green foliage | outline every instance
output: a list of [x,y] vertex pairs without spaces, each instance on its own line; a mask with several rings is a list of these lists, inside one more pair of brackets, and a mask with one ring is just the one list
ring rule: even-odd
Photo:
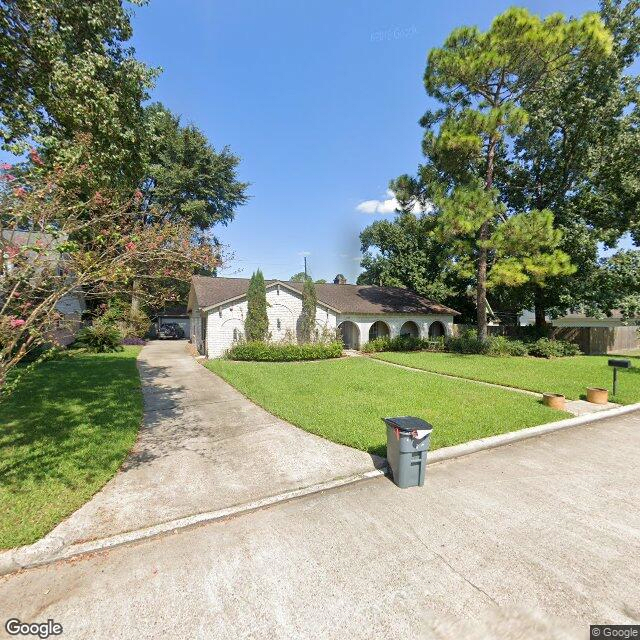
[[537,307],[537,320],[542,321],[546,312],[559,316],[569,309],[587,305],[606,311],[618,305],[598,284],[600,277],[598,242],[613,244],[622,233],[634,230],[640,198],[640,154],[636,153],[640,146],[638,98],[638,77],[627,72],[640,50],[640,17],[637,0],[601,0],[600,16],[613,38],[613,49],[610,55],[583,57],[582,63],[545,80],[544,90],[531,93],[522,102],[529,116],[527,127],[514,139],[513,152],[498,173],[497,180],[509,210],[550,209],[554,214],[554,226],[563,233],[558,249],[568,254],[577,270],[575,277],[554,273],[544,286],[523,286],[519,292],[520,304],[525,308]]
[[445,340],[445,350],[449,352],[465,354],[485,354],[488,347],[487,341],[480,340],[475,332],[470,330],[459,336],[448,336]]
[[545,358],[573,356],[580,355],[581,351],[577,345],[563,340],[557,340],[543,337],[527,345],[529,354],[536,357]]
[[597,15],[587,13],[583,18],[566,20],[561,14],[553,14],[544,20],[522,8],[510,8],[496,18],[485,33],[473,26],[453,30],[442,47],[430,51],[424,78],[426,92],[441,103],[441,108],[425,114],[422,120],[425,131],[422,148],[428,162],[419,168],[417,180],[404,176],[399,179],[404,205],[429,199],[435,204],[439,238],[445,243],[455,264],[475,278],[478,334],[483,341],[487,333],[487,286],[521,286],[526,283],[544,283],[549,276],[571,273],[570,261],[558,246],[561,236],[553,229],[551,212],[535,207],[520,212],[506,209],[494,184],[497,170],[507,162],[514,137],[522,132],[530,120],[525,104],[528,97],[544,91],[547,82],[578,67],[591,58],[606,57],[612,51],[612,38]]
[[[361,248],[364,254],[361,263],[364,270],[358,277],[357,284],[404,287],[468,314],[472,313],[465,291],[471,280],[458,266],[450,261],[448,248],[434,236],[435,218],[431,213],[412,213],[414,203],[408,202],[409,210],[399,212],[394,220],[382,220],[374,222],[363,230],[360,236]],[[403,185],[392,185],[399,189]],[[395,193],[400,200],[401,193]]]
[[129,303],[119,299],[114,299],[108,304],[107,308],[99,319],[100,323],[112,325],[121,333],[123,338],[144,338],[148,333],[151,326],[150,320],[147,314],[140,309],[132,309]]
[[135,59],[133,49],[126,45],[132,34],[129,13],[120,0],[98,0],[90,3],[73,0],[5,0],[0,13],[0,134],[4,148],[17,153],[23,152],[34,139],[45,147],[44,159],[51,164],[79,153],[75,142],[78,135],[91,136],[91,152],[83,158],[95,178],[110,185],[125,184],[132,189],[142,174],[145,129],[141,106],[153,81],[154,72]]
[[303,281],[302,298],[302,311],[300,319],[300,338],[301,342],[306,343],[311,341],[314,332],[316,328],[316,318],[317,296],[314,284],[310,278]]
[[337,341],[326,343],[309,343],[301,344],[279,343],[268,343],[263,341],[240,342],[232,346],[226,354],[226,358],[232,360],[280,362],[289,361],[316,360],[341,357],[342,353],[342,343]]
[[96,321],[93,325],[83,328],[78,332],[74,346],[86,348],[88,351],[96,353],[104,353],[120,351],[122,350],[121,342],[123,337],[122,333],[112,324],[105,322]]
[[211,145],[204,134],[194,125],[182,126],[178,117],[174,115],[161,104],[156,103],[146,108],[145,112],[148,130],[148,157],[141,189],[143,196],[143,207],[151,216],[150,209],[162,211],[162,218],[187,221],[194,228],[205,230],[219,223],[226,225],[234,218],[235,208],[247,202],[246,190],[249,184],[238,181],[236,168],[241,160],[226,147],[218,152]]
[[486,355],[493,356],[524,356],[528,354],[528,350],[526,345],[522,341],[510,339],[504,336],[491,336],[486,342]]
[[410,336],[397,336],[393,338],[385,337],[377,338],[368,342],[362,347],[362,351],[366,353],[370,353],[390,351],[417,351],[421,350],[434,351],[441,351],[444,347],[444,339],[430,339],[418,338]]
[[640,250],[625,250],[617,253],[603,261],[594,286],[598,294],[598,300],[594,306],[598,310],[605,312],[614,309],[620,310],[629,323],[638,323],[640,316]]
[[542,337],[535,340],[522,341],[508,338],[504,336],[491,336],[486,340],[480,340],[472,329],[459,336],[447,337],[445,341],[445,350],[452,353],[485,355],[492,356],[524,356],[528,355],[545,358],[554,357],[575,356],[581,353],[578,347],[570,342]]
[[247,341],[251,342],[258,341],[265,341],[268,335],[268,322],[266,292],[264,277],[261,270],[257,270],[252,276],[249,284],[247,296],[248,309],[245,321],[245,334]]

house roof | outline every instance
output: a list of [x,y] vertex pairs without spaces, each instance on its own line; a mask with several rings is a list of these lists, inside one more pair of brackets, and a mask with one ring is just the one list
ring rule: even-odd
[[[457,311],[433,301],[410,290],[396,287],[382,287],[366,285],[332,284],[315,284],[318,302],[342,313],[383,314],[387,313],[406,314],[428,314],[461,315]],[[232,278],[193,276],[192,281],[198,306],[202,308],[212,307],[246,295],[250,279],[242,278]],[[266,280],[266,286],[279,283],[301,293],[304,283],[274,280]]]

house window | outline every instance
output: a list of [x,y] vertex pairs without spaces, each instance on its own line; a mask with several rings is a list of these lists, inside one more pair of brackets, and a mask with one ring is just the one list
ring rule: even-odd
[[220,307],[219,312],[219,317],[222,318],[222,310]]
[[239,333],[237,329],[235,327],[233,330],[233,341],[236,342],[239,340]]
[[281,320],[279,319],[277,319],[276,326],[277,324],[277,329],[280,330],[281,328]]

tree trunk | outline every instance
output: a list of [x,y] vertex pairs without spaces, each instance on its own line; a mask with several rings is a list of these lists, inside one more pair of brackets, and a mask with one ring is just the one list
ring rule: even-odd
[[[487,324],[487,249],[483,247],[479,249],[477,265],[477,289],[476,294],[477,316],[477,331],[478,339],[484,342],[487,338],[488,333]],[[480,229],[479,238],[480,242],[485,241],[488,231],[488,223],[485,222]]]
[[[478,251],[477,272],[477,293],[476,297],[477,311],[477,332],[479,340],[486,341],[488,333],[487,326],[487,281],[488,259],[488,252],[484,244],[488,238],[489,234],[489,221],[483,223],[479,230],[478,241],[481,246]],[[487,157],[487,167],[485,185],[485,190],[491,190],[493,181],[495,153],[497,141],[493,136],[489,142]]]
[[132,315],[136,313],[140,310],[140,298],[139,294],[140,288],[140,283],[138,279],[134,279],[132,287],[132,292],[131,307],[130,311]]
[[546,311],[542,294],[540,287],[536,287],[535,296],[534,306],[535,316],[535,326],[540,328],[546,326]]

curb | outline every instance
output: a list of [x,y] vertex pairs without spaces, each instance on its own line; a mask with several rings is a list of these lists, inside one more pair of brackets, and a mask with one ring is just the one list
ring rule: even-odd
[[523,429],[516,431],[475,440],[465,443],[439,449],[427,455],[427,464],[432,464],[509,444],[543,435],[568,428],[601,421],[611,418],[640,410],[640,402],[610,409]]
[[177,531],[247,513],[280,503],[315,494],[332,489],[385,475],[387,471],[386,462],[383,467],[358,474],[290,491],[258,500],[210,512],[206,512],[177,519],[149,527],[104,538],[65,546],[63,540],[50,534],[35,543],[9,550],[0,553],[0,576],[6,575],[26,569],[49,564],[81,555],[112,549],[121,546],[170,534]]
[[[0,553],[0,576],[82,555],[111,549],[121,546],[170,534],[177,531],[243,514],[288,501],[385,475],[389,469],[385,467],[287,492],[259,500],[222,509],[177,519],[146,528],[96,540],[65,546],[62,540],[53,536],[47,536],[35,543]],[[601,421],[640,410],[640,403],[620,407],[510,432],[440,449],[427,455],[427,465],[438,463],[525,440],[565,429]]]

